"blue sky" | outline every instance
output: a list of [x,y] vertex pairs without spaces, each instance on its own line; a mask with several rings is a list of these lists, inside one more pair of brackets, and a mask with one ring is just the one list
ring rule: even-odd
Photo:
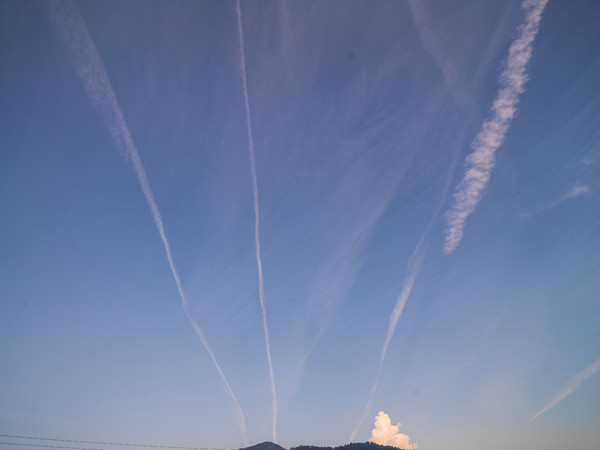
[[[72,3],[2,1],[0,5],[0,351],[0,433],[85,440],[236,448],[273,438],[286,447],[302,444],[335,445],[369,439],[375,415],[384,410],[421,449],[593,448],[600,438],[600,203],[597,198],[600,181],[600,5],[593,1],[413,1],[243,2],[233,2],[179,2],[95,1]],[[258,262],[263,270],[265,316],[261,309]]]

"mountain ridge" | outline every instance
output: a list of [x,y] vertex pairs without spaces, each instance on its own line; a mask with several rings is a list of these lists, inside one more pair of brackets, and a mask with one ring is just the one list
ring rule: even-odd
[[[371,442],[361,442],[359,443],[351,443],[340,446],[333,447],[329,446],[324,446],[302,445],[288,448],[291,450],[401,450],[396,447],[376,444]],[[255,445],[238,449],[241,450],[287,450],[283,447],[270,441],[266,441]]]

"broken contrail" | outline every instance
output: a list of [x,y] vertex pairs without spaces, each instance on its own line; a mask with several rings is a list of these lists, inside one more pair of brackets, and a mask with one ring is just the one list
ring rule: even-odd
[[170,268],[187,318],[210,356],[233,403],[235,416],[245,445],[248,445],[243,411],[199,325],[192,318],[179,276],[174,264],[169,243],[166,236],[160,212],[154,197],[142,162],[119,105],[99,54],[83,19],[75,3],[71,1],[53,1],[46,4],[50,21],[74,65],[77,73],[84,85],[85,90],[106,125],[117,148],[132,165],[162,241]]
[[272,437],[274,442],[277,442],[276,432],[277,426],[277,400],[274,374],[271,355],[269,335],[266,311],[264,299],[264,286],[262,264],[260,246],[260,221],[257,180],[253,140],[252,127],[248,95],[244,40],[240,1],[236,0],[236,12],[238,32],[240,56],[240,66],[242,78],[242,87],[249,148],[253,192],[253,196],[255,219],[255,247],[258,275],[259,298],[262,314],[262,318],[269,372],[272,397],[273,420],[272,421]]
[[454,204],[447,213],[446,218],[447,226],[445,232],[444,252],[448,254],[453,252],[458,246],[462,238],[467,219],[477,206],[489,181],[495,160],[495,153],[504,141],[510,125],[517,111],[520,97],[524,90],[527,81],[526,66],[531,57],[533,49],[533,42],[538,32],[542,14],[548,0],[523,0],[522,7],[526,12],[525,22],[519,27],[518,37],[510,47],[506,65],[500,76],[500,87],[491,109],[491,118],[487,119],[471,145],[473,151],[466,157],[467,169],[454,195]]
[[589,366],[579,372],[568,381],[559,392],[554,395],[546,405],[529,419],[529,423],[533,422],[538,417],[551,409],[576,390],[579,385],[588,378],[592,376],[600,370],[600,359],[598,359]]

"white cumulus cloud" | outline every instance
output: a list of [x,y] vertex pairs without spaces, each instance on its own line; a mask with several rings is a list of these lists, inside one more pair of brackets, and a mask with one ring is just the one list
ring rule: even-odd
[[376,417],[369,441],[381,445],[393,446],[401,449],[410,450],[417,449],[418,445],[417,443],[411,443],[408,435],[398,432],[402,424],[392,425],[390,417],[385,412],[380,411]]

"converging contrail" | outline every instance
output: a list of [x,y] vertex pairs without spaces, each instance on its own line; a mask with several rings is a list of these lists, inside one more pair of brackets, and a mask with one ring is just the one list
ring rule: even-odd
[[546,405],[529,419],[529,423],[533,422],[538,417],[554,407],[577,389],[580,384],[588,378],[592,376],[600,370],[600,359],[598,359],[589,366],[579,372],[568,381],[559,392],[554,395]]
[[262,264],[260,246],[260,222],[257,179],[254,150],[251,117],[249,103],[246,70],[244,39],[240,1],[236,0],[236,10],[240,56],[240,67],[242,78],[242,87],[250,158],[250,163],[252,180],[255,221],[255,247],[258,275],[259,298],[262,314],[262,318],[268,364],[272,398],[273,417],[272,424],[272,437],[274,442],[277,442],[276,432],[277,426],[277,400],[275,384],[275,380],[271,356],[269,335],[264,295],[264,286]]
[[[353,442],[369,414],[382,371],[385,359],[391,340],[409,297],[419,272],[426,253],[427,245],[426,240],[434,223],[437,219],[442,207],[445,202],[456,165],[458,153],[458,146],[454,152],[449,168],[446,175],[446,179],[439,202],[429,223],[422,234],[408,261],[406,272],[402,288],[390,317],[387,334],[382,348],[376,377],[361,417],[350,435],[349,442]],[[459,135],[458,142],[462,142],[469,126],[464,126],[462,131]]]
[[395,330],[409,297],[417,277],[427,249],[426,239],[431,229],[437,218],[442,206],[445,201],[454,169],[456,164],[456,153],[449,168],[445,185],[439,202],[434,214],[425,230],[422,234],[408,261],[407,268],[403,285],[389,320],[388,329],[381,352],[377,374],[368,399],[360,419],[351,434],[348,442],[353,442],[356,436],[370,412],[381,374],[388,349]]
[[378,384],[389,345],[412,289],[425,255],[426,245],[424,247],[424,242],[436,218],[439,211],[437,211],[421,237],[409,259],[405,277],[402,288],[391,315],[385,340],[382,349],[376,378],[372,388],[366,405],[363,411],[362,416],[350,435],[349,442],[353,442],[356,436],[370,412],[373,400]]
[[583,185],[578,181],[573,185],[572,185],[568,191],[550,203],[534,210],[520,215],[518,219],[526,219],[548,210],[556,207],[560,205],[564,202],[568,200],[572,199],[591,192],[591,185]]
[[495,153],[504,141],[510,125],[517,111],[520,97],[527,81],[526,66],[532,55],[532,45],[539,29],[542,14],[548,0],[523,0],[522,7],[526,12],[525,22],[519,27],[518,37],[511,45],[506,62],[506,67],[499,76],[500,86],[491,109],[491,118],[485,121],[481,129],[471,145],[473,151],[466,157],[467,169],[462,180],[456,189],[454,196],[454,204],[447,213],[446,218],[447,226],[445,232],[444,252],[448,254],[453,252],[458,246],[462,238],[467,219],[477,206],[489,181],[495,160]]
[[[486,121],[472,145],[473,151],[466,159],[470,165],[454,196],[456,202],[447,214],[447,225],[444,249],[446,254],[453,252],[460,242],[468,215],[472,213],[481,197],[483,190],[487,185],[494,162],[494,154],[503,141],[511,121],[515,114],[520,95],[523,91],[527,78],[525,67],[531,56],[533,41],[537,33],[543,10],[549,0],[524,0],[522,6],[527,12],[525,23],[519,29],[519,36],[510,47],[506,69],[500,74],[501,86],[492,107],[492,118]],[[411,292],[425,255],[424,243],[447,195],[449,176],[440,203],[432,219],[421,237],[409,259],[403,286],[391,315],[385,340],[382,348],[377,375],[361,418],[352,432],[349,442],[354,440],[370,411],[390,342]],[[410,2],[416,19],[414,8],[415,4]],[[452,77],[448,76],[448,82],[452,81]],[[453,162],[449,175],[453,172]],[[445,64],[440,63],[443,70]]]
[[169,243],[166,236],[162,219],[147,177],[142,161],[126,123],[100,56],[95,46],[84,21],[75,3],[69,0],[67,1],[51,1],[46,4],[50,22],[65,47],[78,75],[84,84],[84,88],[108,129],[117,148],[132,165],[162,241],[170,268],[187,318],[210,356],[233,403],[235,416],[245,445],[248,445],[243,411],[200,327],[191,316],[188,303],[177,271],[174,264]]

